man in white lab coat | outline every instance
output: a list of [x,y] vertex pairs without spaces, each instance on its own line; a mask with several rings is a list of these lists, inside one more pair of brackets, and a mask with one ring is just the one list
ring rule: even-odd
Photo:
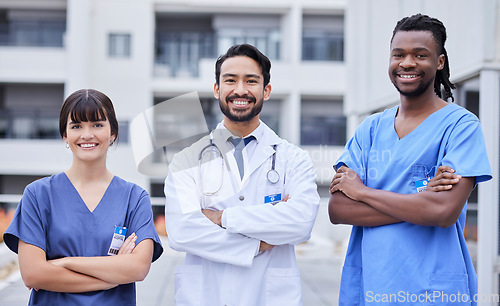
[[174,156],[165,183],[166,204],[165,209],[166,225],[170,245],[174,250],[186,252],[185,263],[175,271],[175,299],[177,305],[288,305],[301,305],[301,284],[294,251],[294,245],[308,240],[318,211],[319,199],[315,182],[316,176],[311,159],[306,152],[279,137],[258,118],[264,102],[270,98],[270,60],[252,45],[243,44],[232,47],[216,61],[216,82],[214,86],[214,95],[219,102],[224,119],[211,134]]

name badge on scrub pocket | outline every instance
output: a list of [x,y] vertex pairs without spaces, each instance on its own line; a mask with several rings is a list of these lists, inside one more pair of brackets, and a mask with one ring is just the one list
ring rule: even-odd
[[127,228],[125,227],[115,226],[115,228],[112,241],[108,251],[108,255],[117,255],[119,250],[123,243],[125,239]]
[[427,178],[425,179],[415,181],[415,185],[418,193],[425,191],[426,191],[427,183],[428,185],[429,179]]
[[273,205],[281,201],[281,193],[277,193],[279,194],[273,194],[266,196],[265,195],[264,202],[265,204],[269,203]]

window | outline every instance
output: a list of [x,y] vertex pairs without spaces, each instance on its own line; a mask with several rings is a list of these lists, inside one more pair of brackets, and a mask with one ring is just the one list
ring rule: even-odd
[[10,10],[0,10],[0,45],[5,46],[53,47],[63,47],[63,37],[66,30],[66,12],[57,10],[41,10],[37,11],[29,10],[21,10],[14,9]]
[[302,60],[323,61],[343,61],[344,57],[344,35],[343,16],[315,16],[309,15],[303,18],[302,58]]
[[330,100],[322,100],[302,99],[302,106],[301,129],[301,145],[324,145],[341,146],[345,145],[346,139],[346,118],[342,112],[342,101]]
[[[231,45],[246,43],[254,46],[272,60],[280,59],[280,45],[281,41],[280,26],[280,17],[277,15],[255,15],[251,14],[239,15],[231,14],[229,15],[221,14],[214,17],[214,27],[217,33],[217,54],[224,54]],[[242,25],[253,24],[250,28]]]
[[127,58],[131,56],[131,34],[124,34],[110,33],[109,36],[109,42],[108,40],[109,46],[109,53],[108,53],[110,57],[119,58]]
[[169,15],[157,15],[156,22],[155,49],[155,75],[159,76],[182,77],[198,77],[199,61],[204,58],[216,58],[215,41],[215,35],[212,26],[212,19],[210,15],[196,14],[183,14]]

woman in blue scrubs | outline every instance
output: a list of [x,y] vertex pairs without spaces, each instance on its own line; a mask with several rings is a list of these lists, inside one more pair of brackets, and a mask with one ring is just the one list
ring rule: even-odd
[[89,89],[75,91],[66,99],[61,109],[59,126],[61,136],[73,154],[73,162],[70,168],[64,172],[38,180],[27,186],[11,223],[4,235],[4,241],[11,250],[18,253],[20,270],[25,285],[32,289],[29,305],[136,305],[135,282],[143,280],[149,272],[150,264],[160,256],[163,250],[153,223],[150,199],[145,190],[112,174],[106,167],[107,150],[118,139],[118,124],[111,100],[101,92]]
[[[400,94],[400,104],[366,119],[357,129],[354,136],[347,144],[344,152],[335,165],[337,171],[332,181],[329,211],[331,223],[354,224],[342,273],[339,305],[476,305],[477,293],[477,279],[463,234],[465,223],[468,197],[476,184],[491,179],[491,173],[480,123],[477,117],[458,105],[444,101],[453,98],[451,90],[454,86],[449,80],[449,66],[445,47],[446,33],[444,25],[439,20],[419,14],[401,19],[392,33],[389,77]],[[435,177],[430,183],[433,188],[425,188],[431,177]],[[441,87],[445,87],[442,100]]]

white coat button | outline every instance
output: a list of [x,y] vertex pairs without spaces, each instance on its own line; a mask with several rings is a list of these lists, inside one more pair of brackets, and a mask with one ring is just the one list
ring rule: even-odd
[[244,200],[244,196],[241,195],[239,198],[240,201],[243,201]]

